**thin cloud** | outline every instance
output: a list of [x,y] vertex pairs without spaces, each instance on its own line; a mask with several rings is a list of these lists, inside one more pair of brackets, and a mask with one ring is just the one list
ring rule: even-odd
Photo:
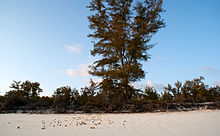
[[146,86],[150,87],[154,87],[157,91],[162,91],[163,90],[165,86],[163,84],[153,83],[153,82],[149,80],[146,82]]
[[67,52],[72,53],[81,53],[82,49],[80,48],[83,47],[79,44],[76,44],[72,45],[64,45],[65,48]]
[[89,56],[88,58],[88,62],[87,63],[83,63],[79,65],[75,68],[71,68],[64,70],[59,70],[58,72],[61,74],[65,74],[71,77],[89,77],[90,75],[88,71],[89,69],[89,65],[90,65],[95,61],[94,58],[93,58]]
[[146,86],[149,87],[154,87],[154,85],[152,81],[148,80],[146,83]]
[[155,83],[151,82],[153,81],[147,80],[145,84],[143,83],[136,83],[132,84],[133,86],[140,89],[144,89],[146,87],[152,87],[156,89],[158,91],[162,91],[163,90],[165,86],[162,84]]
[[216,86],[220,86],[220,81],[216,81],[215,84]]
[[78,65],[76,69],[68,69],[64,72],[69,76],[74,77],[85,77],[89,76],[88,69],[88,64],[80,64],[79,67]]
[[217,70],[212,67],[205,67],[201,69],[203,70],[201,71],[205,72],[210,75],[214,75],[220,72],[218,71],[220,70]]

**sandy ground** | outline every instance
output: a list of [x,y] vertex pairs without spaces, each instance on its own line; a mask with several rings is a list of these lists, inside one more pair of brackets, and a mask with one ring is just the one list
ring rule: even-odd
[[179,112],[165,113],[148,113],[126,114],[47,114],[43,115],[35,114],[0,114],[0,136],[197,136],[220,136],[220,111],[210,111],[206,110],[206,111]]

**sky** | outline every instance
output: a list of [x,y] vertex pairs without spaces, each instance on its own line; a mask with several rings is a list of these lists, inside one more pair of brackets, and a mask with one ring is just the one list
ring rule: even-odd
[[[42,95],[52,95],[56,88],[67,85],[73,88],[79,89],[88,85],[89,79],[92,78],[96,81],[100,81],[100,79],[90,76],[87,71],[88,66],[96,59],[89,54],[93,46],[90,39],[86,36],[92,32],[88,27],[89,23],[87,17],[91,12],[85,7],[89,4],[90,0],[0,0],[0,96],[11,89],[9,87],[13,81],[24,81],[28,80],[34,82],[40,82],[43,91]],[[220,19],[220,0],[164,0],[163,8],[167,11],[161,15],[167,26],[159,31],[152,39],[151,43],[156,43],[156,46],[149,51],[151,58],[148,62],[143,62],[143,68],[146,73],[146,78],[132,84],[138,88],[145,87],[146,85],[154,87],[158,90],[160,90],[169,83],[173,84],[178,80],[182,82],[201,76],[205,77],[204,82],[210,86],[220,85]]]

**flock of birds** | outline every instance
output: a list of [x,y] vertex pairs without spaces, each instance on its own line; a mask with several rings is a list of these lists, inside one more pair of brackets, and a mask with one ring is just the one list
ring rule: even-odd
[[[47,128],[64,127],[80,127],[85,126],[90,128],[91,129],[95,129],[103,125],[107,125],[109,126],[114,123],[114,121],[109,119],[103,119],[98,115],[91,115],[89,116],[73,116],[65,117],[63,120],[62,118],[60,119],[55,118],[49,121],[47,120],[41,120],[41,130],[45,130]],[[119,123],[124,126],[127,122],[125,120],[121,122],[119,122]],[[17,129],[21,129],[21,127],[19,126],[17,126]],[[11,124],[9,121],[8,124]]]

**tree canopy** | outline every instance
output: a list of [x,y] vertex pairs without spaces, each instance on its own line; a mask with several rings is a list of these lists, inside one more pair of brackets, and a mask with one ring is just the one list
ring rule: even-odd
[[150,42],[153,35],[161,28],[165,27],[165,23],[161,18],[161,14],[164,10],[162,8],[162,0],[146,0],[143,2],[133,2],[133,0],[93,0],[88,7],[93,14],[88,17],[90,23],[89,28],[94,32],[87,36],[93,38],[93,48],[91,51],[91,55],[95,56],[99,56],[100,59],[94,62],[90,67],[90,74],[100,77],[103,79],[111,80],[115,86],[120,89],[123,95],[124,95],[126,100],[129,98],[129,86],[131,82],[137,81],[145,77],[145,73],[142,67],[142,62],[147,61],[150,57],[148,50],[154,46]]

